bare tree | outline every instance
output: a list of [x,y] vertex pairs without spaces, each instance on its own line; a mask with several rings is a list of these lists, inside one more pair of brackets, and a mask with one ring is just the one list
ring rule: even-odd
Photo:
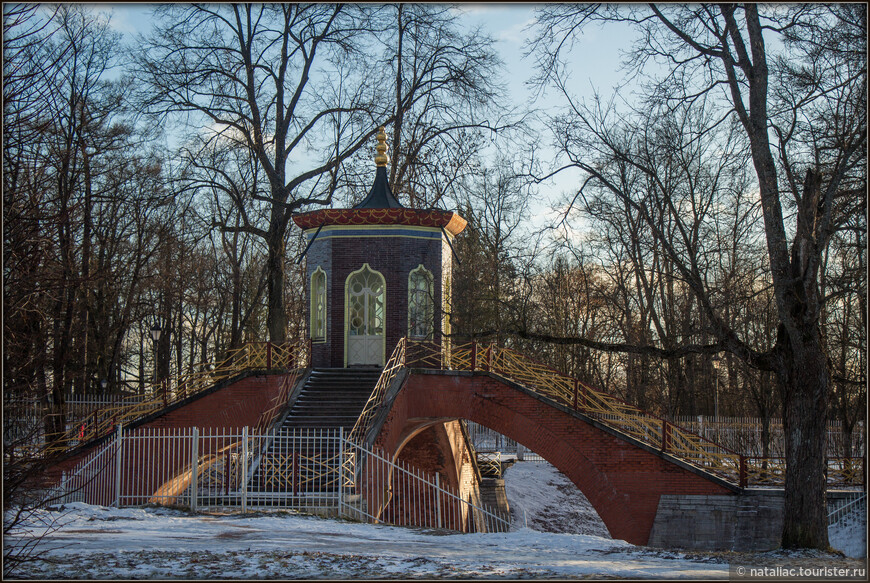
[[392,141],[389,177],[392,190],[399,196],[407,196],[407,206],[418,208],[436,207],[449,194],[456,203],[458,191],[476,169],[473,163],[483,148],[482,132],[494,134],[514,124],[509,118],[509,109],[497,101],[503,89],[494,82],[496,72],[501,65],[493,48],[493,40],[476,29],[466,33],[460,31],[459,19],[453,7],[427,4],[400,4],[383,8],[391,16],[383,19],[386,26],[380,38],[385,39],[382,62],[392,78]]
[[[583,154],[570,162],[590,175],[590,181],[619,194],[643,213],[645,224],[674,261],[678,276],[692,288],[715,341],[704,350],[725,350],[760,369],[775,373],[783,397],[787,467],[783,547],[828,548],[825,514],[825,424],[831,378],[819,320],[824,300],[819,291],[823,254],[846,217],[858,185],[866,189],[864,169],[866,142],[866,8],[858,5],[814,6],[804,5],[767,11],[758,5],[614,7],[566,5],[542,9],[539,20],[543,32],[536,38],[544,76],[564,88],[559,52],[588,22],[628,22],[641,30],[633,61],[639,71],[653,58],[667,64],[667,75],[651,87],[662,112],[720,104],[718,119],[737,119],[747,142],[760,196],[767,264],[777,312],[777,335],[774,347],[753,346],[742,340],[712,299],[704,258],[681,253],[693,235],[690,224],[678,221],[676,233],[667,232],[660,219],[680,217],[670,195],[658,200],[667,215],[654,215],[656,208],[613,185],[594,155]],[[635,160],[624,142],[614,142],[611,121],[574,107],[576,122],[606,153],[640,169],[654,181],[659,175]],[[773,56],[764,38],[779,34],[786,48],[781,57]],[[582,144],[575,134],[565,134],[567,143]]]
[[212,140],[232,140],[244,146],[258,161],[269,188],[255,197],[267,217],[266,224],[223,225],[224,231],[243,230],[263,239],[268,247],[267,266],[268,328],[271,341],[284,342],[286,319],[283,305],[285,244],[290,216],[310,204],[328,204],[332,197],[338,165],[366,143],[376,130],[375,120],[385,121],[381,112],[373,111],[370,73],[361,52],[367,39],[364,24],[367,10],[339,5],[283,5],[194,5],[161,7],[156,11],[161,23],[148,38],[141,40],[146,50],[140,51],[140,77],[149,90],[142,100],[151,111],[162,115],[174,113],[187,114],[197,132],[209,132]]
[[515,318],[513,305],[523,261],[521,254],[526,246],[520,237],[527,220],[528,198],[524,193],[522,173],[513,167],[509,160],[502,158],[492,167],[484,167],[475,179],[471,180],[461,208],[461,213],[468,221],[467,231],[455,244],[461,263],[455,270],[452,315],[454,334],[466,337],[491,336],[500,344],[504,339],[502,335],[509,322]]

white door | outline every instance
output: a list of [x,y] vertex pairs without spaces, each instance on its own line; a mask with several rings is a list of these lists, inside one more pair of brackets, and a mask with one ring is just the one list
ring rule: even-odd
[[361,270],[352,273],[348,278],[346,284],[346,343],[347,365],[373,365],[384,366],[384,323],[385,285],[383,276],[365,264]]

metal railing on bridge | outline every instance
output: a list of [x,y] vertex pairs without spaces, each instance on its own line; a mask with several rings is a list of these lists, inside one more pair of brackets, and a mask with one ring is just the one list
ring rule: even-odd
[[[389,384],[402,368],[426,368],[489,372],[514,382],[538,394],[598,421],[611,428],[705,471],[740,486],[779,486],[785,483],[785,460],[781,458],[761,458],[742,455],[659,417],[646,412],[613,395],[594,389],[581,381],[563,374],[543,364],[534,361],[516,351],[495,345],[474,342],[450,347],[438,343],[403,339],[397,346],[352,433],[353,439],[360,440],[367,432]],[[828,486],[857,486],[864,483],[864,458],[828,458]]]
[[216,364],[207,363],[195,366],[193,371],[177,375],[146,385],[145,392],[146,397],[134,396],[95,410],[84,420],[62,433],[47,435],[43,446],[37,450],[37,454],[45,457],[67,451],[77,446],[111,434],[118,425],[128,425],[132,422],[195,395],[243,372],[253,370],[298,370],[308,366],[311,353],[308,341],[279,344],[267,342],[249,343],[237,349],[229,351],[224,359]]

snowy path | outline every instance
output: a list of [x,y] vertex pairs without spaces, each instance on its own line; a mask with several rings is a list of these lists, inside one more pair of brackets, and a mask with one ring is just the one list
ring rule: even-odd
[[[11,574],[15,578],[48,579],[328,579],[559,578],[613,577],[639,579],[728,579],[730,560],[758,559],[767,563],[799,560],[809,564],[851,564],[859,562],[826,555],[796,556],[767,553],[752,557],[723,553],[684,553],[649,549],[610,539],[602,523],[579,492],[548,464],[524,463],[511,467],[506,474],[506,493],[515,513],[515,524],[530,526],[510,533],[461,535],[314,518],[278,512],[255,515],[191,515],[181,511],[162,509],[118,509],[76,504],[42,514],[46,524],[55,519],[62,527],[46,535],[41,543],[46,559],[29,563],[25,570]],[[46,533],[46,527],[34,525],[30,536]],[[23,537],[6,538],[5,543],[21,541]]]
[[267,515],[243,518],[236,516],[190,516],[180,512],[150,509],[108,509],[80,504],[67,506],[63,527],[43,540],[53,562],[37,561],[25,576],[37,578],[245,578],[253,576],[269,578],[337,577],[341,578],[554,577],[610,576],[634,578],[727,578],[727,564],[688,560],[672,553],[661,554],[616,541],[593,536],[535,532],[529,529],[503,534],[443,535],[424,531],[288,515]]

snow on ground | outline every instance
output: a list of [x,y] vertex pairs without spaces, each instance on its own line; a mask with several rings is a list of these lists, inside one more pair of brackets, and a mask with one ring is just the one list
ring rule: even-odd
[[527,526],[537,531],[593,535],[606,538],[610,538],[607,528],[586,498],[571,481],[550,464],[545,462],[519,462],[510,466],[504,473],[505,491],[511,511],[514,524]]
[[[33,579],[452,579],[476,578],[519,579],[629,578],[634,579],[728,579],[730,561],[746,561],[754,557],[769,563],[785,560],[843,566],[847,560],[826,554],[775,556],[728,553],[684,553],[638,547],[607,537],[598,518],[550,465],[521,462],[506,472],[506,488],[511,506],[524,508],[528,525],[509,533],[468,535],[357,523],[278,512],[247,514],[192,514],[179,510],[160,508],[108,508],[75,503],[41,513],[29,532],[3,539],[6,545],[32,540],[51,530],[46,526],[55,520],[59,528],[47,534],[38,545],[44,557],[28,563],[19,572],[4,572],[4,578]],[[576,506],[572,513],[558,513],[555,509]]]
[[832,548],[836,549],[844,553],[847,557],[858,558],[866,558],[866,515],[859,517],[853,516],[845,519],[829,527],[829,542]]
[[48,552],[46,558],[28,565],[26,571],[11,574],[22,578],[120,579],[179,578],[192,579],[303,578],[572,578],[594,576],[634,578],[727,578],[727,565],[709,559],[693,560],[669,552],[666,556],[619,541],[588,535],[546,533],[524,528],[512,533],[463,535],[301,516],[283,512],[247,516],[233,515],[195,515],[176,510],[156,509],[114,509],[75,503],[45,514],[64,525],[41,543]]

